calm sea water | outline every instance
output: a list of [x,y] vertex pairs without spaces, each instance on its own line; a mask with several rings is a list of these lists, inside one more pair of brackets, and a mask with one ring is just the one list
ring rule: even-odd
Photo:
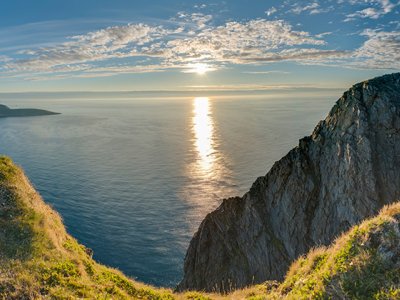
[[297,145],[298,139],[309,134],[317,122],[325,116],[334,102],[335,97],[279,98],[247,97],[209,98],[98,100],[60,99],[43,101],[15,99],[0,99],[1,103],[14,107],[35,107],[61,112],[62,115],[41,117],[0,119],[0,153],[11,156],[26,172],[47,203],[51,204],[62,216],[69,232],[82,243],[93,249],[95,259],[107,265],[112,266],[141,281],[160,286],[174,286],[181,278],[184,255],[191,237],[206,214],[218,206],[223,197],[241,195],[248,190],[255,178],[265,174],[273,163]]

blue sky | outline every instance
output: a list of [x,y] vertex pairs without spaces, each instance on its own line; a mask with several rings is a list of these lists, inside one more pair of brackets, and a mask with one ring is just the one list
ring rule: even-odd
[[299,87],[341,88],[360,80],[386,73],[400,71],[400,1],[396,0],[258,1],[173,1],[71,0],[67,1],[49,0],[14,0],[3,3],[0,13],[0,92],[51,91],[111,91],[152,90],[242,90]]

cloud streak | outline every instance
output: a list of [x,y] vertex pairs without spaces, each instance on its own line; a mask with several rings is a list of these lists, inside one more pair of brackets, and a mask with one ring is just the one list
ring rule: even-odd
[[300,14],[306,12],[311,15],[323,13],[331,11],[333,8],[334,7],[330,7],[322,8],[318,2],[313,2],[305,6],[303,3],[299,3],[295,4],[293,8],[288,11],[295,14]]

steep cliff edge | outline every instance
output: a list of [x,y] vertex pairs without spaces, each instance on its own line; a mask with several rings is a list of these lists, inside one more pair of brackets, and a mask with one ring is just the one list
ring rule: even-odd
[[205,218],[191,242],[185,260],[184,277],[177,290],[185,290],[228,291],[272,279],[282,280],[291,262],[315,245],[327,245],[338,235],[360,221],[378,212],[380,208],[400,198],[400,73],[380,77],[354,85],[339,99],[326,118],[317,125],[311,136],[301,139],[298,146],[292,150],[272,167],[266,176],[257,179],[248,193],[243,196],[224,200],[220,207]]

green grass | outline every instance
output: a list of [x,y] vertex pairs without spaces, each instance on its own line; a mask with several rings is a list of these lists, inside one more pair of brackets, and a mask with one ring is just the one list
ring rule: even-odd
[[132,280],[117,270],[99,264],[91,258],[91,253],[66,232],[60,216],[50,207],[46,205],[28,181],[21,169],[15,166],[9,158],[0,157],[0,299],[173,299],[209,300],[214,299],[250,299],[254,300],[271,299],[400,299],[400,203],[384,208],[377,217],[367,220],[341,236],[328,248],[316,248],[293,263],[283,282],[268,282],[237,291],[227,295],[207,294],[200,292],[190,292],[177,294],[168,289],[158,289]]
[[131,280],[118,271],[96,263],[87,252],[85,247],[81,245],[73,238],[67,234],[58,214],[42,201],[21,170],[13,164],[9,158],[0,157],[0,299],[38,299],[42,298],[57,299],[173,299],[172,291],[153,288]]
[[314,249],[306,256],[299,258],[291,267],[284,281],[275,289],[264,295],[264,299],[400,299],[400,232],[399,228],[400,214],[400,202],[391,206],[385,207],[378,216],[354,227],[335,241],[331,247]]

